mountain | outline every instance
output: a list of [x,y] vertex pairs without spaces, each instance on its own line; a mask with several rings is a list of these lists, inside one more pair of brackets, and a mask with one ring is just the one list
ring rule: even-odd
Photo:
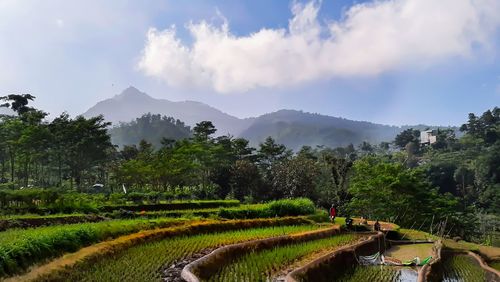
[[362,121],[356,121],[335,117],[292,110],[282,110],[275,112],[263,115],[255,119],[251,125],[245,130],[240,133],[239,136],[248,139],[253,146],[257,145],[268,136],[272,136],[277,142],[295,150],[304,145],[308,145],[313,147],[317,145],[322,145],[330,147],[346,146],[350,144],[358,144],[365,141],[375,144],[385,141],[391,141],[404,128],[393,126],[383,125]]
[[[277,142],[283,144],[292,149],[296,150],[305,145],[313,146],[320,145],[331,147],[345,146],[351,144],[357,145],[364,141],[377,144],[383,141],[391,142],[397,134],[406,129],[412,127],[416,129],[423,130],[430,127],[425,125],[407,126],[402,127],[376,124],[371,122],[350,120],[343,118],[292,110],[281,110],[254,118],[242,119],[232,116],[205,104],[193,101],[175,102],[163,99],[156,99],[130,86],[120,94],[98,103],[82,115],[88,117],[104,114],[105,119],[112,122],[115,126],[125,122],[120,129],[110,131],[115,144],[123,145],[143,139],[149,140],[154,143],[158,143],[162,136],[171,139],[177,139],[188,133],[183,129],[184,124],[177,127],[164,121],[162,125],[144,126],[142,120],[134,120],[148,113],[170,117],[177,119],[192,127],[197,123],[204,120],[211,120],[218,130],[216,134],[221,135],[229,134],[250,140],[250,144],[255,147],[269,136],[273,137]],[[150,127],[157,131],[154,135],[151,130],[143,129]]]
[[218,129],[217,134],[222,135],[230,133],[236,136],[251,123],[252,119],[240,119],[225,113],[219,110],[202,103],[193,101],[187,101],[175,102],[164,99],[156,99],[140,91],[134,87],[129,87],[120,94],[108,99],[101,101],[81,115],[85,117],[92,117],[100,114],[104,115],[105,119],[116,125],[122,122],[129,122],[147,113],[165,115],[182,121],[187,125],[192,127],[197,123],[201,121],[208,120],[212,121],[216,128]]

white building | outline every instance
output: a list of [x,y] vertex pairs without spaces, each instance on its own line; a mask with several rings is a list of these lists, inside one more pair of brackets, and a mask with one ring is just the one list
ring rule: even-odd
[[425,131],[421,131],[420,134],[420,143],[423,144],[432,144],[436,142],[437,140],[437,138],[434,131],[432,130],[427,130]]

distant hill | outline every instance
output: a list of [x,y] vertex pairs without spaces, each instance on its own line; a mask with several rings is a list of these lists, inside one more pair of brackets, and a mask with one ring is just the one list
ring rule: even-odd
[[356,121],[335,117],[292,110],[281,110],[276,112],[263,115],[259,117],[246,129],[239,136],[250,140],[251,144],[255,146],[268,136],[272,136],[279,143],[285,144],[288,148],[298,149],[304,145],[314,146],[321,145],[331,147],[346,146],[350,144],[358,144],[365,141],[375,144],[385,141],[391,141],[403,129],[399,127],[377,124],[361,121]]
[[[182,136],[183,126],[193,127],[196,123],[206,120],[212,121],[218,130],[217,135],[230,134],[234,136],[249,139],[252,146],[257,146],[269,136],[290,148],[296,150],[305,145],[313,146],[320,145],[331,147],[345,146],[351,144],[357,145],[364,141],[377,144],[383,141],[392,142],[397,134],[410,127],[421,130],[431,127],[425,125],[405,126],[401,127],[377,124],[371,122],[350,120],[343,118],[292,110],[281,110],[276,112],[265,114],[256,118],[241,119],[227,114],[206,104],[192,101],[174,102],[163,99],[155,99],[133,87],[129,87],[120,94],[100,102],[85,112],[82,116],[89,117],[103,114],[105,118],[116,126],[122,122],[130,123],[121,128],[111,130],[112,138],[114,143],[120,145],[139,142],[142,138],[154,143],[158,143],[162,136],[172,139]],[[151,131],[147,130],[138,130],[138,121],[129,122],[147,113],[156,114],[172,117],[186,123],[178,128],[169,125],[165,128]]]
[[113,144],[120,146],[137,144],[143,139],[151,143],[157,148],[161,147],[161,142],[164,138],[173,140],[177,140],[191,137],[191,132],[190,127],[185,125],[182,121],[170,117],[162,116],[158,114],[154,115],[149,113],[131,122],[127,123],[120,123],[119,125],[114,127],[109,130]]
[[129,122],[147,113],[158,114],[173,117],[182,121],[191,127],[200,121],[211,120],[218,130],[217,135],[224,135],[230,133],[236,136],[251,123],[251,119],[240,119],[225,113],[219,110],[202,103],[193,101],[189,101],[175,102],[164,99],[156,99],[144,93],[133,87],[129,87],[120,94],[108,99],[99,102],[81,115],[87,118],[101,114],[104,115],[105,119],[115,124],[122,122]]

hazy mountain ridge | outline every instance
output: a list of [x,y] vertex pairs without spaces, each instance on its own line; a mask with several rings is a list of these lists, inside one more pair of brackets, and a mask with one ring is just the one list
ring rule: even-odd
[[268,136],[272,136],[280,143],[284,144],[288,147],[295,149],[299,148],[303,145],[315,146],[320,145],[331,147],[345,146],[351,144],[358,144],[364,141],[372,143],[378,143],[384,141],[390,141],[403,129],[399,127],[376,124],[364,121],[355,121],[342,118],[291,110],[281,110],[276,112],[263,115],[257,118],[250,127],[243,131],[240,136],[250,140],[251,144],[256,145]]
[[[430,127],[425,125],[407,126],[395,126],[385,125],[364,121],[358,121],[324,115],[293,110],[280,110],[276,112],[268,113],[255,118],[240,119],[200,102],[190,101],[174,102],[163,99],[156,99],[130,86],[120,94],[100,102],[82,115],[88,117],[103,114],[106,120],[113,122],[114,126],[119,126],[120,122],[129,122],[147,113],[158,114],[177,119],[192,127],[198,122],[205,120],[211,120],[218,130],[217,135],[230,134],[234,136],[249,139],[252,146],[256,146],[266,138],[271,135],[276,141],[296,150],[305,145],[313,146],[320,145],[331,147],[345,146],[351,144],[358,144],[365,141],[375,144],[385,141],[392,141],[399,132],[411,127],[422,130]],[[111,136],[118,140],[126,140],[122,137]],[[112,135],[120,130],[111,130]],[[151,139],[151,136],[144,136],[144,139]],[[169,139],[175,136],[164,136]]]
[[188,101],[175,102],[164,99],[156,99],[140,91],[133,87],[129,87],[120,94],[113,97],[97,103],[83,114],[84,118],[103,114],[106,120],[112,122],[115,126],[122,122],[129,122],[147,113],[160,114],[178,119],[190,126],[194,126],[198,122],[205,120],[211,120],[218,130],[218,134],[222,135],[230,133],[236,136],[242,130],[247,127],[252,119],[240,119],[200,102]]

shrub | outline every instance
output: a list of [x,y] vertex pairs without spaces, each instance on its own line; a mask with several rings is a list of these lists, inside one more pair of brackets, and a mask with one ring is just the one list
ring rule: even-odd
[[312,214],[315,212],[315,208],[314,203],[310,200],[306,198],[299,198],[295,199],[287,199],[274,201],[269,204],[269,208],[271,212],[277,216],[294,216]]
[[267,204],[251,206],[244,206],[239,208],[225,209],[221,209],[218,214],[222,218],[236,219],[247,218],[262,218],[275,217],[294,216],[314,214],[315,212],[315,206],[311,200],[304,198],[299,198],[297,199],[288,199],[273,201]]

